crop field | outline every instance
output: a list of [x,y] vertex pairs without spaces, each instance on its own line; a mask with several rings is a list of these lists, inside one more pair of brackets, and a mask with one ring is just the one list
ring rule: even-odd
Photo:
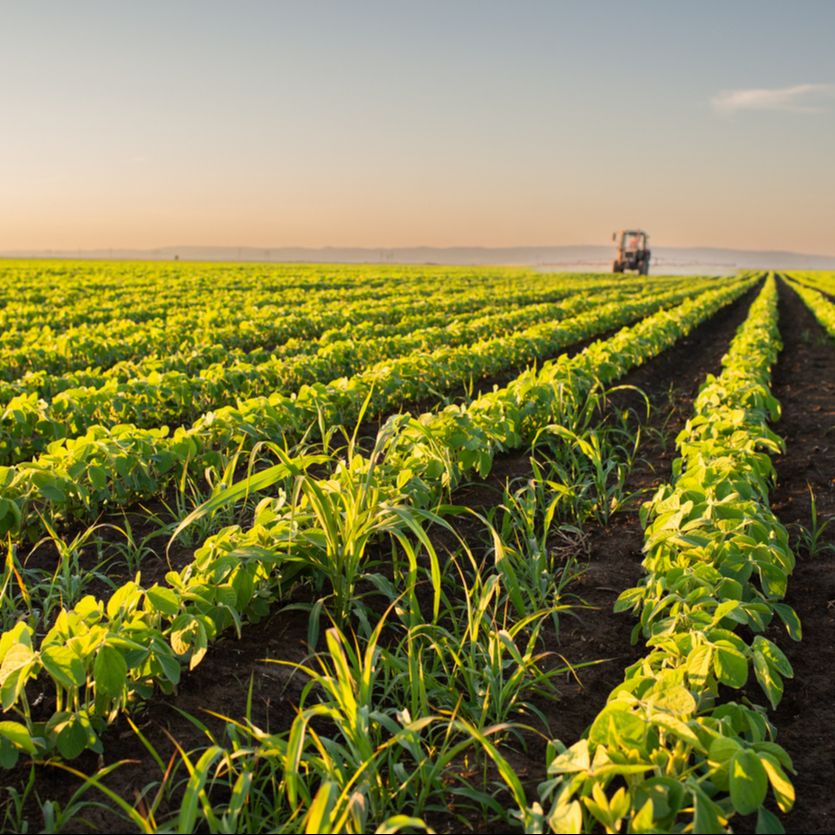
[[0,531],[3,549],[0,606],[0,830],[10,832],[730,832],[833,831],[835,814],[835,272],[743,273],[729,277],[553,274],[508,268],[26,261],[0,262]]

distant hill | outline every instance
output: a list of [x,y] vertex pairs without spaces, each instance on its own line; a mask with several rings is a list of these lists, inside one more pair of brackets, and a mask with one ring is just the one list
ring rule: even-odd
[[[9,251],[0,253],[0,257],[65,258],[168,260],[273,262],[392,263],[466,265],[519,265],[551,270],[609,271],[613,254],[613,246],[453,247],[359,248],[353,247],[276,247],[190,246],[184,245],[145,250],[91,250]],[[835,269],[835,257],[782,251],[760,251],[696,247],[653,247],[653,272],[730,274],[739,269]]]

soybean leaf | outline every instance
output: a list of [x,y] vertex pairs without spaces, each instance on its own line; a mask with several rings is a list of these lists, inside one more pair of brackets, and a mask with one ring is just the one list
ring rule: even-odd
[[730,764],[729,781],[731,800],[736,811],[743,815],[751,814],[759,809],[764,802],[768,786],[768,777],[761,761],[757,754],[749,750],[741,750],[735,754]]
[[127,665],[123,656],[118,650],[104,643],[100,648],[96,656],[93,669],[93,675],[97,694],[113,699],[118,698],[121,694],[127,679]]

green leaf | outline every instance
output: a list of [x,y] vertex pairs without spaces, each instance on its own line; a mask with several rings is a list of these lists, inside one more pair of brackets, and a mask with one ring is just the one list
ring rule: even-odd
[[105,488],[107,484],[107,474],[104,468],[100,466],[95,465],[88,467],[87,472],[90,482],[94,489],[101,490]]
[[20,619],[16,625],[7,631],[3,632],[0,638],[0,664],[5,667],[5,658],[10,649],[19,645],[29,650],[28,657],[32,656],[32,637],[33,631],[31,627]]
[[768,777],[765,769],[759,757],[751,750],[741,750],[735,754],[730,764],[729,781],[731,800],[736,811],[743,815],[751,814],[759,809],[764,802],[768,786]]
[[[652,802],[654,821],[661,822],[668,818],[675,818],[680,811],[683,804],[685,792],[684,786],[677,780],[669,777],[653,777],[639,783],[635,790],[635,806],[641,806],[648,800]],[[655,828],[664,828],[662,825]]]
[[687,658],[686,671],[689,680],[694,687],[701,689],[705,687],[711,668],[711,663],[713,659],[713,647],[702,645],[690,652]]
[[30,678],[34,677],[40,668],[37,664],[38,658],[31,648],[23,642],[14,645],[6,652],[0,671],[0,701],[3,711],[7,711],[16,703]]
[[783,622],[786,628],[788,635],[794,640],[799,642],[802,638],[802,628],[800,619],[792,607],[784,603],[773,603],[772,605],[775,611]]
[[312,833],[333,831],[333,813],[339,794],[339,787],[334,781],[328,780],[322,783],[311,803],[305,821],[305,832]]
[[780,821],[774,814],[764,807],[761,807],[758,811],[755,833],[758,835],[784,835],[785,831]]
[[756,636],[751,647],[756,651],[761,652],[768,662],[770,666],[780,673],[782,676],[790,678],[793,676],[793,671],[790,663],[788,659],[779,647],[771,641],[761,636]]
[[628,588],[619,595],[612,610],[617,613],[633,609],[638,605],[647,593],[647,589],[643,586]]
[[93,674],[97,694],[111,699],[119,698],[125,685],[127,677],[127,667],[125,659],[119,651],[105,643],[99,649],[94,663]]
[[36,750],[34,743],[30,734],[26,727],[18,722],[10,721],[2,721],[0,724],[0,737],[10,742],[14,747],[22,750],[29,754],[35,754]]
[[590,768],[591,764],[589,749],[588,740],[583,739],[573,745],[563,753],[553,759],[548,766],[548,774],[572,773],[586,771]]
[[493,459],[489,450],[482,450],[479,452],[478,467],[478,473],[481,478],[486,478],[489,474],[492,464]]
[[621,746],[628,748],[635,748],[643,754],[646,746],[647,727],[642,718],[631,713],[627,707],[621,703],[615,701],[605,706],[593,722],[588,734],[588,740],[592,745]]
[[150,645],[153,657],[159,664],[165,677],[171,684],[175,685],[179,683],[181,676],[181,666],[172,649],[169,645],[160,640],[153,640]]
[[687,722],[665,713],[656,712],[652,714],[650,718],[653,723],[662,728],[670,734],[672,734],[683,740],[694,749],[702,753],[706,753],[704,746],[698,736]]
[[180,608],[180,599],[176,592],[170,588],[157,584],[146,590],[145,596],[154,609],[170,617],[176,617]]
[[718,605],[713,615],[711,626],[717,625],[722,619],[729,616],[737,607],[739,605],[737,600],[727,600]]
[[634,814],[630,822],[629,829],[630,833],[653,833],[657,831],[654,820],[653,813],[654,810],[652,801],[648,799],[636,814]]
[[208,636],[204,624],[198,621],[193,644],[193,650],[189,662],[189,670],[193,670],[200,662],[206,654],[208,647]]
[[139,588],[135,582],[129,581],[118,588],[113,592],[108,601],[106,607],[107,617],[114,621],[120,614],[131,610],[139,601],[140,593]]
[[[78,756],[87,748],[90,741],[90,734],[92,730],[89,726],[89,722],[85,723],[78,714],[70,714],[62,724],[56,727],[57,733],[57,747],[63,759],[73,759]],[[95,734],[92,739],[95,740]]]
[[726,832],[721,819],[721,808],[715,803],[700,789],[693,787],[693,806],[694,810],[693,825],[693,832],[703,835],[715,835]]
[[11,531],[13,533],[19,530],[22,515],[19,507],[15,502],[10,499],[2,499],[0,502],[0,535],[4,535]]
[[32,474],[31,481],[45,498],[51,502],[57,504],[63,504],[66,500],[66,493],[59,485],[58,479],[50,473],[45,471],[37,471]]
[[557,835],[575,835],[583,831],[583,820],[582,805],[576,800],[565,803],[559,803],[553,811],[548,820],[551,831]]
[[711,776],[712,781],[720,790],[727,791],[729,779],[729,765],[732,759],[741,750],[741,745],[735,738],[722,736],[714,739],[709,748],[709,764],[713,770]]
[[178,656],[183,656],[190,653],[189,664],[189,669],[193,669],[202,659],[206,653],[208,645],[208,636],[204,625],[198,617],[182,614],[173,622],[169,637],[171,647]]
[[40,655],[44,667],[55,682],[67,690],[72,691],[86,683],[86,671],[82,661],[68,646],[52,645],[43,650]]
[[19,760],[20,752],[8,739],[0,736],[0,768],[9,769],[13,768]]
[[753,664],[756,677],[767,697],[772,707],[776,709],[782,697],[784,686],[781,678],[774,670],[764,655],[760,652],[755,650],[753,654]]
[[664,686],[657,695],[652,695],[651,700],[654,707],[661,709],[680,716],[691,716],[696,710],[696,700],[690,691],[682,685]]
[[748,678],[748,661],[745,655],[727,641],[719,640],[714,643],[715,654],[713,659],[714,670],[719,681],[727,686],[739,689],[745,686]]
[[212,766],[224,752],[217,746],[211,746],[202,753],[196,764],[192,765],[188,758],[184,760],[190,774],[180,806],[177,832],[182,833],[193,833],[198,815],[198,810],[201,800],[205,801],[204,792],[206,783],[210,776]]
[[766,772],[779,808],[783,813],[787,812],[793,807],[795,800],[795,791],[793,785],[781,766],[776,757],[768,753],[761,753],[760,756],[762,764]]

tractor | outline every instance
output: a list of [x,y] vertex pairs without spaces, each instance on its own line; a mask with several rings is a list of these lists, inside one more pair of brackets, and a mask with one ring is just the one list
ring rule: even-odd
[[628,270],[634,270],[643,275],[647,275],[649,271],[651,253],[648,247],[648,236],[643,230],[623,230],[613,234],[612,239],[618,243],[617,254],[612,267],[613,273],[622,273]]

